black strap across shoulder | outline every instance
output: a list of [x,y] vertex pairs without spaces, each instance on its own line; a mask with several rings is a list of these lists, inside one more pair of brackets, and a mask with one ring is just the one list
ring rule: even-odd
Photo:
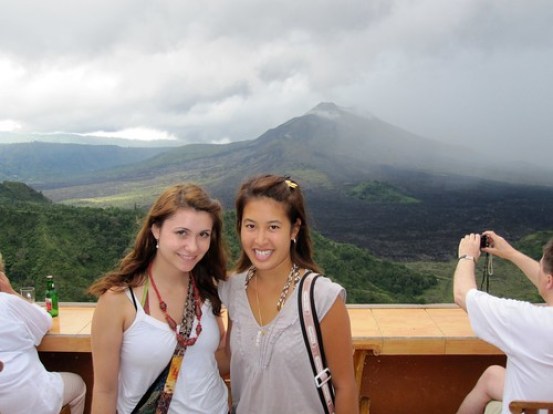
[[[322,335],[319,320],[316,311],[314,293],[315,281],[321,276],[317,274],[309,274],[312,272],[307,272],[301,280],[298,287],[298,306],[300,323],[304,340],[306,346],[314,376],[316,386],[325,414],[332,414],[334,409],[333,405],[335,397],[331,379],[330,370],[329,372],[323,346]],[[324,368],[323,372],[318,372],[314,358],[312,346],[307,331],[305,316],[306,311],[312,313],[313,324],[316,335],[316,344],[312,344],[318,347],[319,352],[322,364]],[[303,283],[307,280],[308,276],[313,279],[308,293],[310,309],[306,309],[303,305],[302,298],[305,293],[306,288]],[[325,398],[325,393],[328,398]]]
[[137,305],[136,299],[132,287],[129,287],[129,288],[131,295],[131,296],[135,309],[136,312],[138,310]]

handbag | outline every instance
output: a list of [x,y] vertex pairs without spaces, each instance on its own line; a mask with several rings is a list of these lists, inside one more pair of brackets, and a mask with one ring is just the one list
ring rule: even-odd
[[316,386],[325,414],[333,414],[335,396],[331,373],[327,365],[323,344],[319,320],[316,313],[314,298],[314,288],[315,282],[320,275],[310,272],[301,279],[298,289],[298,304],[300,323],[304,340],[310,360]]

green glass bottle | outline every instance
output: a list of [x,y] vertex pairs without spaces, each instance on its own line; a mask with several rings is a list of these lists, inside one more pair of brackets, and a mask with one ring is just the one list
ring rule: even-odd
[[45,302],[46,309],[52,317],[56,317],[59,313],[58,298],[58,292],[55,287],[53,277],[51,274],[46,277],[46,281]]

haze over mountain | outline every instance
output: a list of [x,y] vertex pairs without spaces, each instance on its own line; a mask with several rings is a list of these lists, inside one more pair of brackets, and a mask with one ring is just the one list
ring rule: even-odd
[[[341,241],[349,241],[382,254],[401,257],[447,256],[459,231],[504,227],[518,236],[541,226],[553,227],[553,222],[542,211],[550,211],[553,206],[552,172],[511,163],[504,165],[492,164],[474,149],[444,144],[415,135],[369,115],[360,115],[331,103],[321,103],[310,111],[267,131],[255,140],[220,145],[197,144],[161,150],[156,154],[129,148],[77,146],[47,143],[42,151],[36,150],[39,144],[0,145],[0,178],[13,179],[3,161],[10,158],[10,166],[19,165],[17,178],[32,185],[54,201],[82,205],[148,206],[163,187],[182,181],[192,181],[205,186],[229,208],[238,185],[245,177],[260,173],[273,173],[292,176],[304,187],[316,224],[323,234]],[[32,163],[25,157],[25,145],[32,149]],[[54,175],[45,172],[54,163],[58,169]]]
[[0,179],[19,180],[32,184],[39,184],[54,180],[64,180],[68,176],[74,178],[81,175],[118,166],[133,164],[167,151],[165,147],[145,148],[126,148],[113,145],[100,145],[62,144],[40,142],[0,145]]
[[114,145],[122,147],[137,147],[141,148],[154,147],[167,147],[182,146],[181,142],[177,140],[161,139],[152,140],[138,139],[133,139],[121,138],[110,136],[87,135],[61,132],[57,133],[31,133],[33,134],[9,131],[0,131],[0,143],[20,143],[38,142],[64,144],[98,145],[98,146],[107,145]]
[[[360,115],[331,103],[321,103],[305,114],[267,131],[255,140],[220,145],[210,144],[195,144],[172,148],[152,148],[144,143],[143,148],[132,148],[144,141],[102,138],[103,145],[85,145],[51,146],[40,143],[12,145],[0,145],[1,175],[9,178],[11,171],[9,162],[18,163],[20,157],[32,157],[33,165],[29,170],[43,166],[41,174],[54,169],[56,174],[76,164],[82,164],[82,172],[96,171],[131,164],[161,154],[149,163],[134,166],[133,170],[142,171],[144,175],[157,176],[180,169],[210,168],[203,163],[198,164],[199,159],[215,157],[220,161],[236,162],[227,173],[235,173],[241,178],[245,172],[316,170],[324,172],[328,181],[339,183],[343,180],[358,181],[362,178],[389,178],[391,168],[395,170],[412,170],[429,173],[466,175],[512,182],[549,185],[553,170],[546,171],[518,163],[505,165],[493,165],[484,154],[461,145],[450,145],[421,137],[387,123],[371,115]],[[22,178],[41,184],[51,180],[44,178],[26,177],[24,171],[18,171]],[[120,174],[125,177],[125,171],[106,171],[96,179]],[[85,137],[77,136],[84,142],[99,142]],[[70,140],[72,136],[60,135],[59,140]],[[64,161],[62,165],[54,165],[53,159]],[[123,148],[122,143],[131,143]],[[105,146],[110,143],[116,147]]]

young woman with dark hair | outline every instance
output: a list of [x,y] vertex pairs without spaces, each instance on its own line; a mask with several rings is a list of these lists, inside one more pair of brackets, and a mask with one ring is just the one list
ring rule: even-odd
[[[241,244],[241,254],[236,267],[236,273],[218,287],[221,298],[228,309],[227,351],[230,358],[230,369],[233,412],[240,414],[277,412],[286,413],[324,413],[326,408],[319,397],[300,323],[298,301],[298,284],[309,272],[320,272],[314,260],[304,199],[299,184],[287,177],[267,175],[252,178],[243,183],[236,198],[237,228]],[[322,334],[322,340],[335,393],[334,412],[338,414],[354,414],[358,412],[358,398],[353,367],[353,350],[348,312],[345,305],[345,290],[327,277],[318,277],[314,292],[314,300]]]

